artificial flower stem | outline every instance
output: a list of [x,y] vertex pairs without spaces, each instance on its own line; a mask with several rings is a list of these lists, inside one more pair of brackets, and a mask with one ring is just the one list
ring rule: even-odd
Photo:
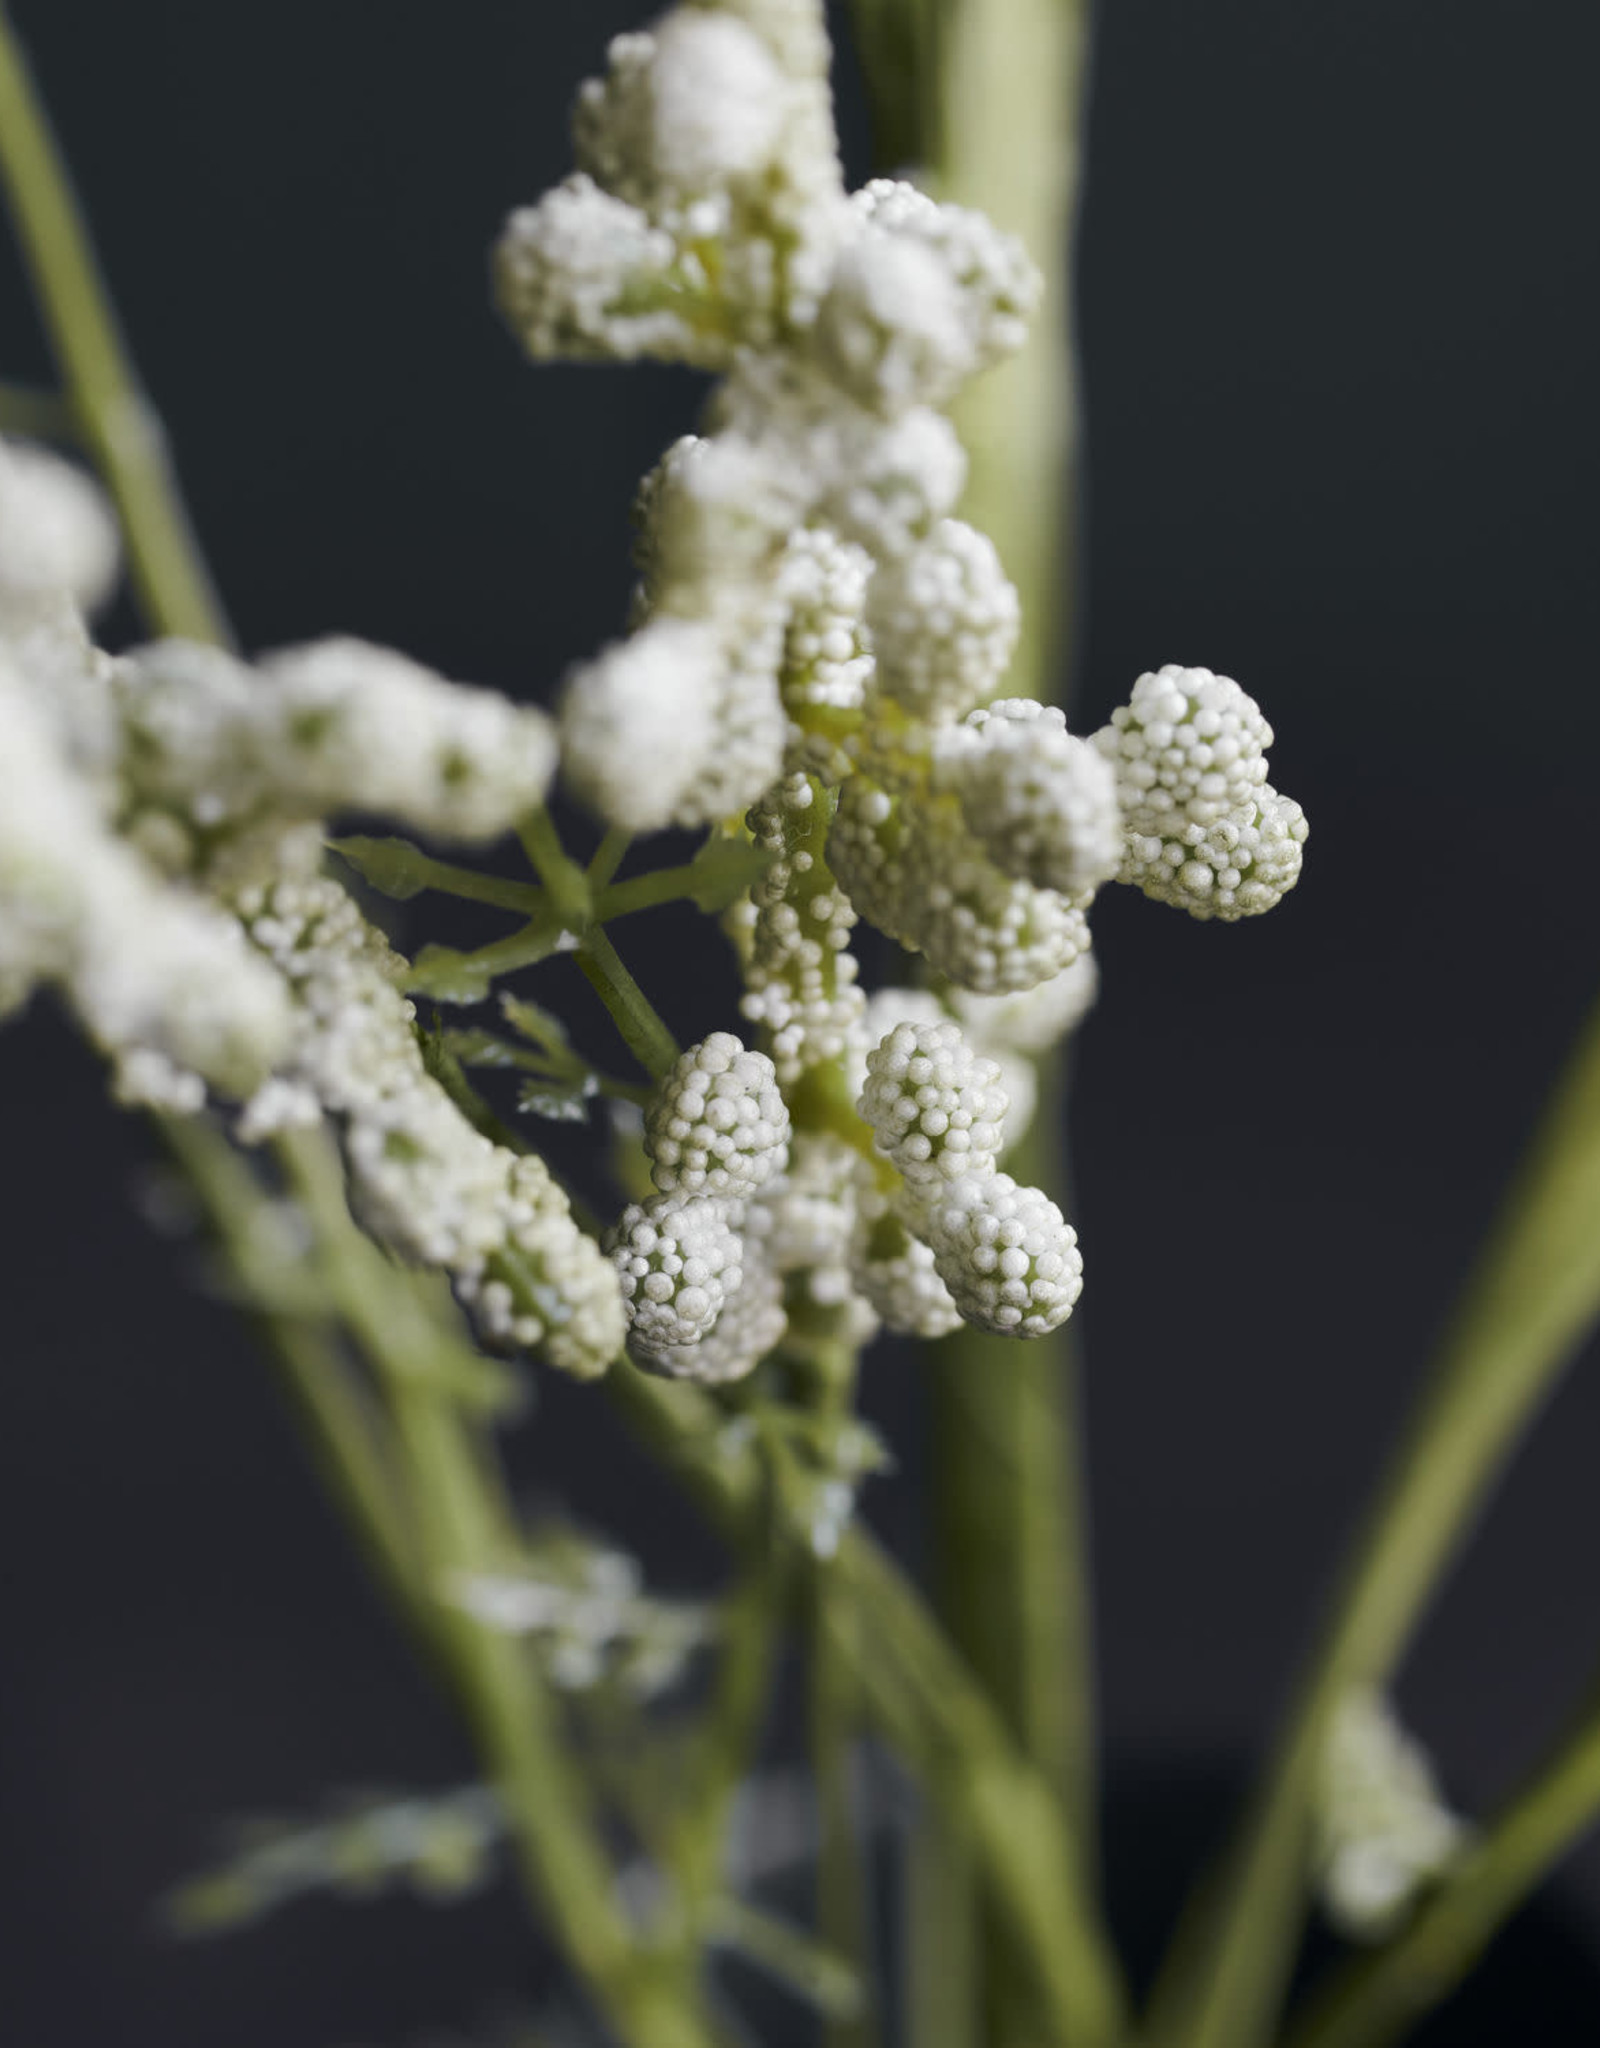
[[1496,1932],[1548,1872],[1600,1816],[1600,1694],[1593,1694],[1568,1734],[1475,1839],[1396,1937],[1339,1969],[1314,1996],[1300,2021],[1290,2027],[1283,2048],[1388,2048],[1461,1981]]
[[680,1054],[675,1040],[617,953],[616,948],[602,928],[590,929],[577,951],[577,963],[606,1006],[630,1050],[654,1080],[662,1080]]
[[229,640],[227,622],[192,535],[159,421],[137,385],[93,256],[89,238],[14,27],[0,4],[0,178],[63,374],[68,405],[84,445],[96,460],[121,515],[139,605],[161,632],[222,644]]
[[1149,2040],[1162,2048],[1255,2048],[1270,2039],[1302,1922],[1309,1797],[1330,1716],[1353,1685],[1382,1685],[1392,1673],[1432,1593],[1496,1480],[1600,1310],[1600,1015],[1595,1011],[1547,1105],[1477,1270],[1459,1303],[1408,1433],[1396,1453],[1357,1543],[1272,1764],[1225,1866],[1193,1906],[1158,1984],[1149,2022]]

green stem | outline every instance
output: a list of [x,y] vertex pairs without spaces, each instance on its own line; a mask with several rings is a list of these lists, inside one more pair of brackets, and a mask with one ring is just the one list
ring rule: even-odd
[[588,931],[577,952],[579,967],[605,1003],[624,1041],[645,1070],[657,1082],[665,1076],[679,1056],[679,1048],[668,1029],[622,961],[608,935],[598,927]]
[[14,29],[0,5],[0,173],[23,250],[64,376],[74,420],[85,445],[97,461],[121,514],[136,591],[142,608],[161,631],[218,643],[228,641],[227,624],[194,544],[158,420],[132,373],[59,150],[52,137]]
[[[383,893],[402,899],[427,890],[516,912],[529,921],[548,912],[550,906],[544,892],[530,884],[494,876],[434,858],[407,841],[396,839],[370,839],[358,837],[327,841],[327,847]],[[403,885],[398,878],[388,887],[381,862],[392,853],[398,868],[403,866]]]
[[1352,1685],[1381,1685],[1393,1670],[1438,1580],[1459,1547],[1496,1479],[1600,1309],[1600,1015],[1598,1010],[1586,1026],[1512,1186],[1485,1255],[1459,1304],[1406,1437],[1393,1459],[1338,1590],[1320,1647],[1303,1680],[1275,1759],[1227,1864],[1191,1909],[1160,1982],[1151,2015],[1150,2039],[1189,2048],[1256,2048],[1270,2038],[1303,1913],[1308,1802],[1330,1715]]
[[[925,1610],[913,1586],[859,1526],[847,1532],[829,1570],[834,1594],[827,1613],[860,1684],[863,1718],[905,1761],[934,1801],[966,1832],[1002,1915],[1016,1932],[1021,1965],[1039,1988],[1049,2027],[1042,2040],[1057,2036],[1082,2048],[1119,2039],[1124,2007],[1115,1962],[1093,1898],[1084,1893],[1051,1790],[1017,1748],[997,1712]],[[736,1545],[748,1542],[762,1501],[759,1459],[752,1444],[730,1442],[719,1410],[695,1389],[658,1382],[623,1366],[604,1382],[627,1420]],[[804,1529],[795,1531],[792,1546],[797,1569],[818,1569]]]
[[[940,195],[980,210],[1023,241],[1044,276],[1044,299],[1023,352],[964,392],[955,415],[971,458],[962,514],[992,538],[1021,596],[1022,634],[1004,692],[1050,701],[1062,691],[1061,640],[1076,629],[1077,400],[1070,303],[1072,229],[1082,150],[1089,18],[1085,0],[881,0],[860,0],[870,85],[890,116],[890,145],[924,162]],[[930,1351],[935,1587],[941,1617],[1063,1803],[1074,1891],[1092,1897],[1095,1878],[1093,1668],[1074,1350],[1066,1337],[1018,1346],[965,1327]],[[992,1931],[978,1951],[987,2048],[1038,2048],[1042,2021],[1005,1934]],[[1006,1164],[1017,1178],[1060,1193],[1066,1181],[1060,1054],[1041,1063],[1041,1102],[1029,1139]],[[947,1915],[966,1860],[952,1842],[956,1868],[933,1890]],[[919,105],[913,130],[905,79],[910,73]]]
[[274,1275],[259,1270],[271,1201],[246,1163],[216,1127],[195,1118],[159,1118],[158,1129],[203,1204],[218,1245],[245,1289],[250,1306],[279,1366],[291,1397],[304,1417],[319,1469],[382,1581],[433,1648],[434,1614],[415,1597],[420,1558],[399,1487],[385,1420],[357,1383],[336,1338],[304,1317],[275,1306]]
[[[855,2011],[833,2015],[824,2029],[824,2048],[873,2048],[879,2036],[875,2010],[869,1889],[853,1779],[854,1753],[862,1706],[859,1672],[864,1648],[856,1632],[860,1620],[849,1600],[838,1597],[834,1573],[826,1564],[811,1573],[807,1588],[809,1677],[809,1739],[819,1827],[816,1886],[818,1940],[845,1958],[859,1979],[863,1995]],[[858,1356],[850,1346],[826,1339],[815,1346],[809,1363],[815,1382],[813,1414],[829,1436],[849,1422],[855,1408]]]
[[597,900],[596,918],[606,922],[647,909],[688,899],[700,878],[692,864],[685,863],[675,867],[655,870],[606,887]]
[[278,1147],[293,1185],[315,1228],[326,1277],[345,1318],[380,1373],[394,1419],[426,1557],[422,1597],[438,1604],[439,1626],[480,1747],[507,1808],[529,1901],[554,1930],[566,1953],[633,2048],[698,2048],[705,2036],[660,1956],[651,1953],[619,1910],[612,1871],[581,1780],[565,1753],[552,1701],[523,1648],[445,1601],[448,1586],[460,1575],[502,1570],[515,1561],[515,1519],[489,1445],[438,1391],[430,1353],[440,1338],[406,1286],[397,1287],[387,1261],[347,1218],[341,1177],[320,1135],[285,1138]]
[[632,834],[623,828],[614,826],[607,830],[590,862],[586,875],[591,892],[597,893],[611,883],[632,844]]
[[566,854],[549,811],[542,808],[528,815],[519,828],[519,835],[526,854],[559,913],[574,931],[583,931],[592,914],[593,902],[590,881],[585,871]]
[[852,1778],[855,1721],[861,1701],[855,1675],[861,1656],[860,1646],[848,1639],[856,1618],[848,1611],[836,1612],[830,1572],[825,1568],[813,1576],[810,1588],[810,1749],[817,1802],[819,1832],[816,1883],[818,1941],[845,1959],[863,1985],[864,1997],[855,2010],[832,2015],[823,2033],[825,2048],[870,2048],[877,2035],[870,2007],[871,1951],[868,1893]]
[[1461,1981],[1500,1926],[1600,1815],[1600,1696],[1593,1696],[1565,1739],[1447,1875],[1400,1934],[1384,1946],[1344,1967],[1313,1999],[1302,2020],[1290,2030],[1284,2048],[1387,2048]]

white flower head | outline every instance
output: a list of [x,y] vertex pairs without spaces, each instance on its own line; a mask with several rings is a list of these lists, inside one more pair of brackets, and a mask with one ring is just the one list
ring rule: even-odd
[[1009,664],[1020,626],[1019,600],[989,539],[961,521],[946,518],[910,554],[879,569],[868,590],[867,618],[877,662],[876,690],[917,718],[937,723],[954,719],[993,696]]
[[1168,837],[1186,824],[1210,825],[1238,810],[1256,795],[1267,776],[1266,752],[1274,736],[1255,701],[1233,680],[1204,669],[1169,665],[1138,677],[1127,705],[1118,708],[1093,740],[1115,768],[1118,791],[1131,831]]
[[685,1051],[662,1082],[646,1113],[645,1147],[657,1187],[665,1193],[714,1196],[742,1203],[787,1164],[790,1121],[770,1058],[748,1049],[731,1033],[717,1032]]
[[1211,825],[1187,824],[1169,838],[1130,832],[1120,879],[1140,888],[1148,897],[1183,909],[1199,920],[1233,921],[1272,909],[1299,879],[1308,827],[1301,805],[1261,784],[1254,800]]
[[695,1344],[712,1330],[728,1299],[742,1283],[743,1244],[733,1220],[738,1211],[717,1198],[665,1196],[629,1206],[606,1241],[620,1281],[630,1351],[640,1359],[665,1349]]
[[656,831],[672,821],[713,755],[722,657],[719,633],[704,622],[662,616],[575,672],[569,680],[560,715],[563,774],[576,792],[606,821],[633,832]]
[[952,798],[938,805],[917,789],[895,795],[860,772],[843,785],[828,844],[829,862],[859,914],[902,944],[925,955],[932,967],[958,985],[989,995],[1027,989],[1059,974],[1088,949],[1088,891],[1072,898],[1005,875],[967,830]]
[[769,166],[782,140],[790,88],[766,44],[756,32],[728,14],[681,8],[663,17],[651,32],[620,35],[610,44],[608,77],[589,81],[580,91],[574,115],[574,137],[580,166],[616,195],[647,208],[663,195],[693,199],[760,176]]
[[949,1334],[963,1322],[962,1314],[936,1269],[933,1249],[908,1228],[897,1208],[881,1192],[863,1192],[851,1247],[851,1279],[888,1329],[929,1341]]
[[116,519],[100,487],[78,467],[31,443],[0,442],[0,633],[7,629],[8,619],[39,604],[54,605],[64,599],[86,613],[98,609],[112,593],[120,570],[121,548]]
[[960,725],[940,731],[935,744],[933,786],[956,795],[967,827],[1005,874],[1066,895],[1092,891],[1116,875],[1122,862],[1124,830],[1112,766],[1089,741],[1069,734],[1061,711],[1024,699],[1006,699],[970,712]]
[[777,1274],[761,1260],[747,1258],[740,1284],[730,1292],[712,1329],[692,1342],[635,1351],[636,1362],[659,1375],[709,1385],[725,1385],[747,1377],[781,1341],[787,1328],[782,1284]]
[[1029,1338],[1046,1334],[1068,1318],[1082,1291],[1082,1262],[1075,1233],[1055,1203],[1040,1189],[1020,1186],[1004,1172],[968,1175],[940,1189],[925,1211],[918,1231],[933,1248],[935,1267],[964,1318],[992,1334]]
[[857,1107],[873,1131],[877,1146],[913,1187],[934,1187],[962,1176],[979,1176],[992,1172],[1002,1141],[1008,1102],[1000,1088],[997,1064],[973,1051],[953,1018],[936,1022],[896,1024],[867,1056],[867,1078]]

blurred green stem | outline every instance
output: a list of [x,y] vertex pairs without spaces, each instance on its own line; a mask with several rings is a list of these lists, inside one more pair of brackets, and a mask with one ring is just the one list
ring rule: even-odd
[[1286,2038],[1285,2048],[1387,2048],[1460,1982],[1497,1930],[1600,1813],[1600,1693],[1596,1691],[1564,1739],[1469,1848],[1396,1937],[1346,1965],[1324,1984]]
[[64,377],[70,411],[85,446],[100,467],[121,515],[133,579],[141,607],[160,631],[220,643],[228,639],[226,620],[193,539],[158,418],[141,393],[123,345],[62,160],[7,12],[0,3],[0,179]]
[[1381,1685],[1390,1677],[1438,1580],[1465,1538],[1494,1483],[1600,1310],[1600,1015],[1598,1010],[1588,1022],[1518,1171],[1484,1257],[1457,1308],[1413,1420],[1368,1515],[1270,1769],[1224,1869],[1193,1905],[1157,1988],[1148,2039],[1164,2048],[1257,2048],[1270,2040],[1303,1919],[1308,1802],[1331,1714],[1353,1685]]
[[[920,166],[938,195],[981,210],[1022,240],[1042,272],[1045,296],[1024,351],[968,388],[955,414],[971,460],[962,514],[991,537],[1021,596],[1022,634],[1005,692],[1051,701],[1065,693],[1064,645],[1077,628],[1078,407],[1071,329],[1071,250],[1086,104],[1088,0],[857,0],[864,62],[888,153]],[[1074,1893],[1092,1897],[1096,1869],[1091,1635],[1075,1351],[1066,1336],[1023,1346],[965,1328],[931,1349],[935,1582],[940,1614],[1063,1806]],[[1043,2018],[1004,1925],[991,1920],[979,1954],[985,2048],[1041,2048]],[[1061,1193],[1067,1180],[1060,1054],[1041,1062],[1041,1101],[1030,1134],[1005,1163],[1016,1178]],[[921,1886],[938,1919],[911,1938],[940,1976],[939,2003],[966,2005],[944,1936],[964,1859],[951,1841],[952,1867],[940,1880],[926,1867],[935,1845],[923,1844]]]

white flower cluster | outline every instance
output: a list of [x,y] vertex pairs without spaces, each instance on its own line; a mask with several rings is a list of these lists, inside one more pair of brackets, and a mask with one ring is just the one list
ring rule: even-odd
[[114,1066],[118,1095],[174,1112],[199,1111],[209,1091],[243,1104],[238,1127],[247,1141],[330,1114],[340,1123],[354,1200],[374,1234],[403,1255],[446,1271],[491,1341],[542,1348],[553,1362],[584,1377],[602,1371],[622,1347],[623,1315],[613,1267],[580,1229],[542,1161],[499,1148],[475,1131],[425,1070],[395,958],[337,885],[317,879],[322,818],[338,809],[380,810],[443,837],[494,837],[542,802],[556,760],[551,722],[484,692],[458,688],[388,651],[341,639],[285,652],[252,669],[216,649],[171,640],[114,661],[90,645],[78,607],[107,589],[115,560],[114,527],[90,484],[48,455],[0,447],[0,1009],[17,1008],[40,983],[59,987]]
[[1407,1734],[1380,1693],[1363,1687],[1350,1693],[1335,1714],[1326,1741],[1317,1791],[1315,1860],[1325,1909],[1337,1928],[1353,1941],[1381,1941],[1391,1934],[1421,1891],[1460,1856],[1471,1830],[1443,1803],[1427,1753]]
[[1197,918],[1234,920],[1272,908],[1298,879],[1308,827],[1300,806],[1269,787],[1266,751],[1273,735],[1257,704],[1232,679],[1171,664],[1137,679],[1131,698],[1093,738],[1114,769],[1127,838],[1119,876],[1154,899],[1181,907]]
[[650,1371],[713,1383],[742,1377],[776,1344],[785,1327],[777,1275],[755,1255],[756,1241],[745,1229],[748,1206],[788,1165],[790,1121],[771,1061],[720,1031],[684,1051],[659,1087],[645,1116],[644,1145],[658,1193],[643,1203],[630,1205],[605,1241],[620,1284],[630,1354]]
[[77,606],[105,595],[115,574],[115,525],[94,488],[78,471],[41,451],[0,445],[0,876],[0,1013],[21,1007],[40,984],[59,988],[96,1044],[114,1061],[119,1095],[173,1109],[198,1108],[208,1084],[229,1096],[245,1093],[262,1082],[289,1043],[290,1006],[278,978],[252,955],[235,921],[199,891],[171,884],[116,828],[118,734],[110,693],[110,663],[89,644]]
[[1088,947],[1086,910],[1095,888],[1116,869],[1122,841],[1112,779],[1088,743],[1067,734],[1061,715],[1022,699],[989,706],[1010,659],[1018,624],[1015,594],[985,536],[946,518],[917,549],[872,577],[866,611],[877,663],[854,751],[857,772],[843,785],[828,850],[830,863],[860,913],[958,984],[987,994],[1026,989],[1062,974]]
[[17,1009],[41,982],[62,989],[92,1040],[116,1063],[119,1094],[128,1099],[186,1111],[200,1107],[207,1084],[230,1096],[246,1092],[263,1081],[289,1045],[290,1008],[278,978],[251,956],[235,921],[197,892],[171,886],[112,828],[96,790],[62,749],[28,676],[0,641],[0,1011]]
[[49,452],[27,443],[0,443],[0,616],[13,634],[33,611],[55,616],[70,608],[92,613],[112,594],[120,567],[120,546],[115,520],[97,486],[84,473]]
[[[904,1184],[891,1205],[895,1219],[930,1251],[932,1267],[963,1319],[998,1335],[1041,1336],[1067,1319],[1082,1289],[1082,1264],[1074,1232],[1044,1192],[1019,1185],[997,1167],[1007,1106],[996,1064],[971,1050],[953,1020],[896,1025],[869,1055],[859,1109],[872,1128],[878,1149],[898,1170]],[[895,1249],[880,1237],[880,1249],[893,1264]]]
[[780,1081],[792,1084],[806,1067],[841,1057],[852,1044],[864,1006],[848,941],[856,920],[854,909],[827,869],[825,851],[831,807],[810,775],[797,771],[775,785],[746,818],[756,846],[775,855],[770,866],[752,889],[742,923],[745,983],[743,1015],[764,1026]]
[[859,615],[867,568],[905,554],[954,503],[965,469],[953,432],[938,412],[965,379],[1020,344],[1039,283],[1020,247],[978,216],[885,180],[845,197],[833,138],[822,9],[812,0],[716,0],[673,8],[649,30],[614,41],[607,75],[582,89],[574,128],[580,172],[508,225],[500,250],[501,298],[513,326],[534,355],[670,355],[725,372],[702,438],[678,443],[644,493],[644,586],[636,634],[575,674],[565,704],[565,764],[575,788],[610,822],[633,830],[709,821],[747,808],[779,774],[788,724],[822,727],[819,757],[790,745],[790,766],[838,768],[825,743],[833,712],[860,702],[866,652]]
[[555,768],[555,739],[549,718],[488,691],[451,684],[394,651],[351,639],[331,639],[279,652],[252,668],[218,649],[170,640],[137,651],[117,664],[112,691],[123,730],[130,809],[161,809],[203,836],[252,826],[261,819],[320,819],[347,809],[379,812],[439,837],[474,842],[498,837],[542,803]]
[[576,1225],[565,1196],[541,1160],[499,1147],[473,1127],[425,1068],[413,1028],[414,1008],[395,985],[404,965],[332,880],[248,886],[236,901],[244,929],[292,990],[296,1009],[294,1049],[268,1087],[245,1108],[241,1126],[249,1137],[328,1111],[341,1126],[354,1206],[371,1233],[407,1259],[447,1272],[489,1342],[543,1351],[553,1364],[582,1378],[600,1375],[622,1348],[623,1318],[615,1274],[602,1252]]

